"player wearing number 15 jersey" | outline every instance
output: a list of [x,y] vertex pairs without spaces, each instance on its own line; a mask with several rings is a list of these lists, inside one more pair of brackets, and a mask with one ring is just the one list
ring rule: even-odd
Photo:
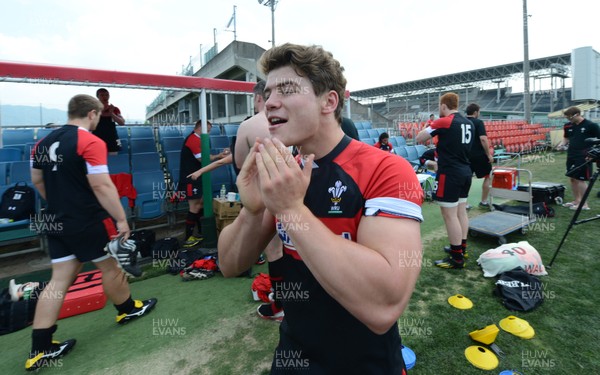
[[472,173],[470,165],[469,156],[474,137],[474,127],[472,122],[458,112],[458,95],[454,93],[446,93],[440,99],[440,118],[428,126],[417,135],[417,142],[423,142],[433,137],[437,136],[438,169],[436,179],[436,189],[433,199],[441,206],[441,212],[445,222],[451,247],[451,257],[435,263],[441,268],[464,268],[463,254],[466,249],[466,240],[468,229],[468,219],[466,211],[466,203],[471,183]]

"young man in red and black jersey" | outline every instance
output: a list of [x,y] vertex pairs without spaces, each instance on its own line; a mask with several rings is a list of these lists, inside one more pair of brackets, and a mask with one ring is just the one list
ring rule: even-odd
[[436,190],[433,198],[440,206],[451,246],[450,257],[436,262],[436,265],[442,268],[464,268],[464,255],[467,245],[468,221],[466,206],[468,194],[471,184],[472,173],[469,156],[474,136],[473,123],[458,112],[459,96],[455,93],[446,93],[440,99],[440,118],[428,126],[417,135],[416,141],[422,143],[438,135],[437,151],[438,157],[438,168],[436,178]]
[[[185,236],[186,240],[184,247],[192,247],[200,243],[202,239],[201,232],[201,211],[203,207],[202,186],[202,180],[197,178],[192,178],[192,174],[202,168],[202,148],[201,143],[202,121],[198,119],[193,130],[185,139],[181,150],[180,159],[180,173],[178,187],[178,191],[182,192],[187,200],[189,205],[189,211],[187,215],[186,222]],[[210,155],[210,161],[224,158],[229,154],[228,150],[215,155]],[[210,134],[212,125],[210,121],[207,122],[207,133]],[[193,233],[197,224],[198,228],[198,236]]]
[[92,261],[102,273],[102,285],[107,298],[114,303],[118,313],[116,322],[122,324],[148,313],[157,302],[154,298],[142,301],[132,300],[126,276],[118,266],[115,259],[105,252],[105,245],[114,237],[121,236],[125,241],[129,237],[130,229],[116,189],[109,176],[106,143],[91,133],[98,124],[103,106],[98,100],[88,95],[75,95],[68,104],[68,123],[42,139],[32,150],[32,181],[48,205],[43,217],[52,229],[47,235],[52,268],[51,280],[41,294],[37,303],[32,332],[32,350],[25,366],[28,371],[47,365],[48,360],[67,353],[76,344],[73,339],[60,343],[51,341],[56,328],[56,322],[67,290],[74,281],[84,262]]
[[[420,271],[421,249],[420,233],[422,190],[412,167],[403,159],[352,139],[344,134],[340,126],[346,80],[339,62],[320,47],[285,44],[272,48],[263,55],[260,63],[268,78],[265,91],[267,116],[271,138],[257,141],[245,161],[237,181],[243,208],[236,220],[222,231],[218,245],[221,270],[226,277],[234,276],[251,266],[274,234],[278,233],[283,242],[283,280],[274,293],[282,299],[285,316],[280,327],[280,338],[271,367],[271,374],[316,373],[406,374],[397,321],[408,303]],[[288,149],[288,145],[295,145],[301,154],[295,159]],[[295,361],[285,361],[292,355]]]
[[[591,177],[593,169],[592,162],[583,167],[586,162],[586,155],[591,146],[585,140],[588,138],[600,138],[600,127],[596,124],[584,118],[581,114],[581,110],[577,107],[570,107],[564,111],[564,116],[570,121],[564,127],[564,137],[556,148],[561,149],[568,145],[567,156],[567,170],[566,175],[570,180],[573,193],[573,201],[563,204],[563,206],[576,210],[580,204],[588,185],[587,184]],[[586,201],[581,208],[586,211],[590,209]]]
[[110,95],[108,90],[104,88],[99,88],[96,93],[96,97],[100,100],[103,105],[103,110],[102,110],[99,122],[93,133],[95,135],[101,139],[106,143],[109,154],[114,155],[118,154],[118,153],[121,148],[121,143],[115,126],[125,124],[125,120],[121,114],[120,109],[112,104],[109,103]]

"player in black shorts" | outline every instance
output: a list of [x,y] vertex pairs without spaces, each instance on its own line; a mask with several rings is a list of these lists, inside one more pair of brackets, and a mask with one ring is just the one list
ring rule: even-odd
[[[203,207],[202,186],[202,180],[197,178],[192,178],[191,175],[202,167],[202,151],[201,142],[202,122],[198,119],[193,130],[185,139],[181,150],[180,159],[180,173],[178,186],[178,190],[187,199],[189,206],[189,211],[186,218],[186,230],[185,235],[186,241],[183,246],[186,247],[193,247],[200,243],[202,239],[201,233],[201,211]],[[210,162],[218,159],[222,159],[229,154],[229,150],[225,150],[216,155],[210,155]],[[210,134],[212,125],[210,121],[207,122],[207,134]],[[197,224],[198,228],[198,235],[193,234]]]
[[[563,149],[568,145],[566,166],[567,170],[566,175],[570,180],[573,193],[573,201],[562,205],[575,210],[579,205],[587,188],[587,182],[591,178],[593,166],[591,162],[586,166],[580,167],[587,162],[585,158],[590,145],[584,141],[588,138],[600,138],[600,129],[598,125],[586,119],[581,114],[579,107],[570,107],[564,111],[564,115],[570,123],[564,124],[564,137],[557,147],[557,149]],[[590,209],[585,201],[582,209],[586,210]]]
[[[319,46],[301,46],[288,43],[274,47],[262,55],[260,64],[267,77],[265,93],[267,118],[272,137],[255,142],[238,176],[237,182],[243,207],[237,219],[221,232],[218,245],[221,272],[227,277],[235,276],[250,267],[276,232],[283,242],[282,272],[283,280],[274,292],[282,301],[285,314],[279,330],[280,336],[271,367],[271,374],[406,374],[397,322],[408,302],[420,270],[421,249],[420,228],[423,193],[413,169],[406,160],[345,136],[340,126],[346,82],[341,64]],[[294,157],[286,145],[297,145],[298,157]]]
[[438,159],[438,169],[436,179],[436,188],[433,198],[440,206],[445,223],[450,243],[450,257],[434,262],[439,268],[463,268],[467,242],[468,226],[468,218],[466,208],[468,193],[471,185],[472,173],[469,159],[469,155],[474,139],[474,128],[472,122],[458,112],[459,96],[455,93],[446,93],[440,99],[440,117],[418,134],[416,139],[420,144],[438,135],[437,151]]
[[474,124],[474,139],[470,155],[471,169],[478,179],[483,178],[482,187],[482,197],[479,206],[482,207],[489,207],[488,199],[489,193],[489,178],[493,162],[493,156],[490,151],[484,123],[479,117],[480,106],[476,103],[472,103],[467,106],[466,110],[467,118]]
[[75,344],[74,338],[60,343],[51,341],[56,328],[56,322],[67,290],[74,281],[84,262],[92,261],[101,272],[103,289],[109,300],[113,302],[118,312],[116,322],[122,324],[148,313],[157,302],[154,298],[142,301],[132,299],[126,277],[114,258],[103,249],[112,237],[120,236],[127,241],[130,231],[116,188],[108,175],[106,143],[91,133],[98,124],[103,106],[100,101],[88,95],[75,95],[68,104],[68,123],[45,137],[32,149],[32,182],[47,203],[44,219],[52,229],[47,235],[52,268],[51,280],[41,294],[37,302],[32,333],[32,349],[25,366],[28,371],[51,365],[48,360],[66,354]]
[[103,109],[101,115],[98,125],[93,132],[93,134],[100,138],[106,143],[109,154],[116,155],[121,148],[121,143],[115,126],[125,124],[125,120],[122,116],[119,108],[109,103],[110,95],[107,89],[101,88],[96,91],[96,97],[100,100],[103,105]]

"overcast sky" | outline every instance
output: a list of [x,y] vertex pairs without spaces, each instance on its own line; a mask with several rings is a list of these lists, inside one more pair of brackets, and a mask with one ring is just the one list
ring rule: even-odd
[[[276,43],[319,44],[333,53],[346,69],[349,91],[357,90],[515,62],[523,61],[523,0],[378,0],[364,1],[342,0],[279,0],[275,12]],[[226,26],[233,13],[233,6],[237,4],[237,40],[258,44],[267,50],[271,45],[271,9],[253,0],[110,0],[98,1],[76,0],[12,0],[0,2],[0,60],[50,64],[122,71],[177,75],[189,61],[198,58],[200,46],[204,49],[212,46],[214,27],[220,51],[233,40],[233,32],[227,31]],[[530,59],[568,53],[574,48],[590,46],[599,51],[598,18],[600,3],[592,0],[528,0]],[[0,103],[43,106],[64,109],[69,98],[78,93],[95,94],[95,87],[87,87],[0,83]],[[111,101],[120,108],[126,119],[144,119],[146,106],[156,97],[159,91],[111,89]]]

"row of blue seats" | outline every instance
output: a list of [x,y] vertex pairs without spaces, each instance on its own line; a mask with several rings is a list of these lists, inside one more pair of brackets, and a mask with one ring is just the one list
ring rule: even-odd
[[[394,147],[403,146],[407,144],[405,138],[401,136],[391,136],[388,141]],[[366,137],[364,138],[360,138],[359,140],[363,142],[368,144],[373,145],[379,141],[378,137],[376,138]]]
[[371,122],[367,121],[356,121],[354,123],[357,129],[358,130],[367,129],[371,129],[372,127],[372,126]]
[[357,129],[359,138],[378,138],[380,134],[381,134],[387,131],[383,128],[377,128],[373,129]]

